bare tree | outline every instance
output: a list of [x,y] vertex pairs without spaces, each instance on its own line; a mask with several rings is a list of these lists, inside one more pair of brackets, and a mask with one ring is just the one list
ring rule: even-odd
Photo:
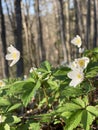
[[65,26],[66,30],[65,29],[66,35],[66,47],[68,51],[67,54],[68,52],[67,56],[68,54],[68,63],[71,59],[71,49],[70,51],[71,47],[70,49],[70,43],[69,45],[70,41],[70,33],[69,35],[70,31],[70,27],[68,26],[70,26],[69,15],[69,10],[70,12],[69,5],[69,0],[66,0],[65,3],[65,20],[66,18],[65,24],[66,22]]
[[98,15],[97,12],[98,14],[98,9],[97,4],[98,6],[98,1],[96,0],[94,0],[94,42],[93,47],[97,47],[98,43]]
[[68,56],[67,52],[68,54],[67,50],[68,51],[66,47],[65,38],[65,24],[63,23],[65,23],[64,19],[63,8],[63,0],[58,0],[59,13],[60,21],[60,27],[61,39],[63,52],[64,57],[64,61],[67,62],[68,61],[68,57],[66,56]]
[[75,12],[76,22],[75,20],[76,26],[76,36],[77,34],[80,35],[82,38],[83,27],[83,23],[81,9],[81,1],[79,0],[74,0],[75,4],[74,2],[75,8]]
[[5,56],[7,52],[6,45],[7,47],[6,38],[6,33],[5,20],[3,12],[2,4],[2,0],[0,0],[0,13],[1,27],[1,33],[2,45],[4,58],[4,73],[5,71],[4,77],[9,77],[9,71],[8,66],[8,62],[9,61],[5,60]]
[[37,27],[38,35],[38,44],[39,48],[37,51],[38,53],[38,50],[40,51],[41,55],[40,60],[42,61],[46,60],[46,56],[45,47],[43,41],[43,35],[42,26],[40,14],[39,1],[40,0],[35,0],[35,6],[36,20]]
[[14,0],[15,11],[16,25],[16,40],[15,45],[16,43],[16,48],[20,51],[21,57],[18,63],[17,64],[17,77],[18,77],[22,76],[24,71],[23,58],[23,50],[22,35],[22,23],[21,8],[21,0]]
[[14,39],[14,43],[16,40],[15,38],[17,37],[15,37],[16,33],[15,20],[15,15],[12,8],[12,4],[10,0],[9,0],[10,8],[10,10],[7,2],[7,0],[5,0],[5,3],[6,7],[9,20],[11,26]]
[[86,41],[85,39],[87,48],[88,50],[90,47],[90,33],[91,29],[90,31],[91,23],[91,0],[87,0],[87,14],[86,19],[87,17],[86,24]]

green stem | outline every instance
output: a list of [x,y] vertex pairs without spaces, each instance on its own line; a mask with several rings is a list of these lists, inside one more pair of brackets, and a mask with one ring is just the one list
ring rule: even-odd
[[43,86],[44,97],[45,95],[46,101],[46,102],[47,107],[49,103],[48,102],[48,96],[47,96],[45,88]]

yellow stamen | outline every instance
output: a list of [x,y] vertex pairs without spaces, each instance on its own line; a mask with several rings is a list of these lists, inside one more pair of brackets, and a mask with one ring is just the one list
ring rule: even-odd
[[76,44],[79,45],[81,42],[80,38],[77,38],[76,40]]
[[85,60],[79,60],[78,63],[80,67],[84,67],[85,65]]
[[14,52],[12,55],[13,59],[16,59],[17,58],[17,54]]
[[82,77],[82,75],[78,73],[77,76],[77,78],[81,79]]

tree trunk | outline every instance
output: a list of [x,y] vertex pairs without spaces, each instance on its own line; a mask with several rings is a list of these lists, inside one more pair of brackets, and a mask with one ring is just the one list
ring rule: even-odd
[[[8,16],[12,30],[14,38],[14,43],[16,40],[16,33],[15,20],[15,15],[12,10],[12,5],[11,1],[10,4],[11,8],[10,6],[11,9],[9,9],[9,7],[7,1],[8,0],[4,0],[5,2],[6,7]],[[11,16],[10,14],[10,10],[11,10]]]
[[14,3],[15,8],[15,12],[16,18],[15,16],[16,20],[16,41],[15,45],[16,43],[16,48],[20,51],[21,57],[17,64],[17,77],[21,77],[22,76],[24,71],[23,58],[23,51],[22,36],[22,23],[21,8],[21,0],[15,0]]
[[62,47],[63,51],[64,61],[67,62],[68,60],[67,55],[68,57],[67,53],[68,49],[67,51],[65,40],[65,26],[64,22],[65,24],[64,20],[63,7],[63,0],[58,0],[58,1],[59,6],[58,4],[59,8],[60,24],[60,31],[61,37]]
[[71,52],[70,48],[71,50],[70,43],[70,30],[69,25],[70,27],[69,14],[69,0],[67,0],[65,3],[65,13],[66,23],[65,28],[66,26],[66,47],[68,51],[68,62],[72,61],[71,60]]
[[93,47],[97,47],[98,43],[98,15],[97,12],[98,14],[97,10],[98,11],[97,7],[98,9],[97,4],[98,6],[98,1],[96,0],[94,0],[94,40]]
[[2,4],[2,0],[0,0],[0,13],[1,27],[1,33],[2,45],[4,58],[4,73],[5,71],[4,77],[9,77],[9,71],[8,66],[8,62],[9,61],[5,60],[5,56],[7,52],[6,45],[7,47],[6,38],[6,33],[5,20],[3,12]]
[[85,39],[86,43],[87,49],[90,49],[90,35],[91,37],[90,33],[91,29],[90,31],[91,19],[91,9],[90,11],[91,7],[91,0],[87,0],[87,14],[86,19],[87,17],[86,24],[86,41]]
[[[46,56],[45,47],[43,41],[43,35],[42,26],[40,14],[39,4],[39,0],[35,0],[35,5],[36,19],[37,26],[38,36],[38,40],[39,50],[41,54],[40,53],[41,57],[40,55],[40,60],[41,62],[45,60],[46,60]],[[37,51],[38,53],[38,50]]]

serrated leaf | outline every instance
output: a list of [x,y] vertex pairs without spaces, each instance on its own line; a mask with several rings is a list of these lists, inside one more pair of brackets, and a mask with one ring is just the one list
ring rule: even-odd
[[86,130],[90,130],[90,126],[92,123],[94,119],[94,116],[86,110],[83,110],[81,123],[83,124],[83,128]]
[[33,86],[27,86],[31,88],[26,89],[22,96],[22,100],[24,105],[27,106],[27,105],[30,101],[32,98],[33,97],[35,96],[36,92],[39,88],[41,84],[39,80],[38,80],[36,84],[34,85],[33,83]]
[[85,104],[86,107],[89,103],[88,98],[88,96],[84,96],[83,100]]
[[83,95],[83,90],[78,88],[69,87],[65,89],[61,92],[62,95],[60,96],[64,96],[63,95],[67,97],[74,97],[78,96]]
[[67,112],[69,111],[65,112],[64,112],[60,114],[61,116],[67,119],[72,115],[72,112]]
[[72,103],[73,102],[79,105],[83,108],[85,107],[85,104],[83,100],[79,98],[75,98],[77,99],[72,99]]
[[12,83],[9,89],[8,96],[11,92],[11,94],[15,94],[23,92],[24,88],[24,86],[29,86],[29,84],[34,84],[34,80],[30,78],[30,79],[23,81],[18,81],[13,84]]
[[87,110],[91,113],[98,117],[98,108],[97,108],[93,106],[89,106],[85,109]]
[[81,106],[74,103],[68,103],[64,104],[64,105],[59,107],[56,111],[56,112],[60,112],[71,111],[69,112],[73,111],[76,111],[82,108],[81,107]]
[[78,110],[78,111],[73,113],[69,119],[68,119],[65,127],[64,130],[72,130],[78,126],[81,120],[82,114],[82,110]]

